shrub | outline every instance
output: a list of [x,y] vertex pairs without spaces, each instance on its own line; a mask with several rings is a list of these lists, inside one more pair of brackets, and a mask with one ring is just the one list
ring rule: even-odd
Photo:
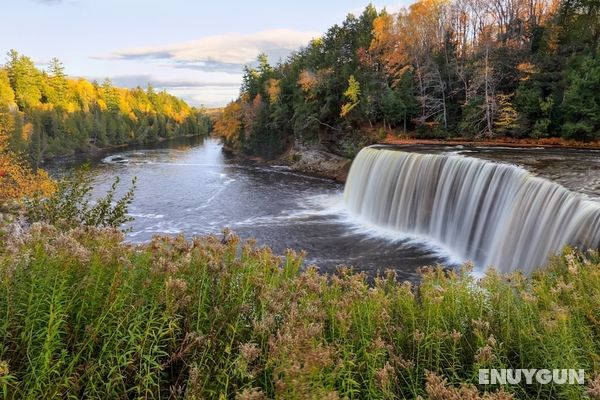
[[133,200],[136,184],[136,178],[133,179],[130,189],[120,198],[115,200],[116,191],[121,178],[116,177],[111,187],[104,196],[93,201],[93,189],[92,180],[87,167],[83,167],[60,181],[54,194],[48,197],[37,197],[26,202],[26,214],[29,222],[38,222],[42,221],[64,229],[68,229],[80,226],[109,227],[119,227],[133,219],[127,213],[128,207]]

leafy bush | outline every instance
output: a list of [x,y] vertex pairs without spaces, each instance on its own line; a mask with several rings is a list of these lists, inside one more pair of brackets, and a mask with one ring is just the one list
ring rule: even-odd
[[[194,239],[159,237],[140,247],[127,244],[118,229],[81,227],[65,232],[40,222],[23,234],[9,236],[0,246],[0,367],[0,381],[11,398],[89,398],[122,399],[133,398],[342,399],[393,399],[423,397],[434,399],[580,398],[599,392],[600,351],[600,256],[595,252],[583,255],[567,249],[563,255],[553,259],[547,269],[527,279],[519,273],[504,277],[491,270],[479,281],[466,268],[459,271],[424,269],[419,285],[397,282],[392,272],[369,284],[364,276],[342,268],[336,276],[322,275],[314,268],[303,269],[302,255],[289,250],[283,258],[250,242],[242,244],[231,233]],[[584,368],[587,372],[587,385],[548,385],[478,386],[478,368]]]
[[92,179],[86,166],[72,173],[58,183],[56,192],[52,196],[44,198],[35,198],[27,202],[26,211],[28,219],[32,222],[42,221],[64,229],[73,228],[79,226],[110,227],[119,227],[133,219],[127,213],[128,207],[133,200],[136,184],[136,178],[133,179],[130,189],[120,198],[115,200],[116,191],[121,178],[116,177],[111,187],[104,196],[93,201],[93,190]]

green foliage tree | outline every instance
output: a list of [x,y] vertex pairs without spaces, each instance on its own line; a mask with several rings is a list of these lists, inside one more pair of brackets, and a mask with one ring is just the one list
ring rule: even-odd
[[591,140],[600,139],[600,60],[595,57],[589,56],[576,63],[567,73],[567,77],[566,81],[567,87],[564,93],[564,99],[561,107],[564,114],[563,135],[567,138],[572,138],[582,140]]
[[68,82],[65,74],[63,65],[58,58],[52,58],[49,63],[48,70],[49,75],[48,82],[50,89],[50,94],[48,97],[48,102],[64,107],[68,101]]
[[417,101],[414,95],[414,91],[412,83],[412,75],[407,71],[400,79],[396,87],[392,88],[387,88],[384,93],[381,103],[381,108],[384,124],[388,124],[392,126],[402,126],[404,134],[406,132],[408,122],[417,109]]
[[8,61],[6,65],[6,69],[8,74],[11,86],[15,94],[16,102],[21,110],[30,109],[40,104],[42,96],[41,85],[42,87],[42,76],[39,70],[37,70],[32,60],[28,57],[21,55],[14,49],[9,51],[8,56]]

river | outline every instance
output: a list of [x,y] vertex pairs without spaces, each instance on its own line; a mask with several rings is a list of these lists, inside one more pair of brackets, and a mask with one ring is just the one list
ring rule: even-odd
[[[283,166],[244,165],[228,158],[222,151],[220,143],[214,139],[189,138],[159,144],[150,148],[131,148],[122,150],[91,162],[97,193],[105,192],[117,175],[122,179],[121,192],[132,178],[137,176],[138,186],[130,212],[135,219],[129,226],[128,241],[147,242],[153,235],[183,233],[187,236],[211,234],[218,234],[227,226],[243,239],[254,238],[262,245],[268,245],[280,253],[289,248],[307,251],[306,264],[316,264],[323,272],[333,272],[338,265],[348,265],[372,275],[389,268],[395,269],[401,279],[415,280],[417,267],[439,263],[453,265],[463,260],[451,257],[442,249],[424,239],[403,235],[357,221],[347,210],[343,201],[343,185],[328,180],[296,173]],[[600,201],[600,151],[594,150],[413,145],[399,146],[400,150],[423,153],[454,154],[517,165],[596,201]],[[51,167],[56,174],[72,168],[72,164],[62,164]]]

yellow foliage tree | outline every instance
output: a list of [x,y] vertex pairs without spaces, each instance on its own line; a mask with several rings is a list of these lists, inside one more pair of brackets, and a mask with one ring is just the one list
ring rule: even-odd
[[275,103],[279,100],[280,92],[281,94],[281,89],[279,80],[272,78],[268,80],[267,85],[267,91],[269,98],[270,105]]
[[357,106],[359,102],[360,90],[360,86],[358,82],[353,75],[350,75],[348,82],[348,88],[344,93],[344,97],[350,100],[341,106],[340,117],[345,117]]

